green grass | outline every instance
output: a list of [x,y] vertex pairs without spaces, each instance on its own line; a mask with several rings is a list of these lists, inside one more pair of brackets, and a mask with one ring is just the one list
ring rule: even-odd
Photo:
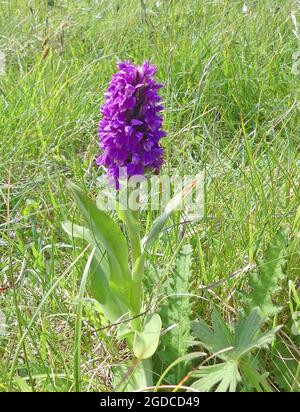
[[[299,338],[292,333],[292,312],[297,309],[296,299],[300,268],[299,244],[300,166],[299,77],[292,73],[292,54],[300,48],[289,13],[294,12],[300,24],[300,8],[295,1],[258,0],[248,1],[248,13],[242,14],[243,1],[219,0],[161,1],[158,8],[153,1],[147,1],[146,17],[138,0],[27,1],[15,0],[0,3],[0,50],[6,54],[6,75],[0,79],[0,286],[9,285],[0,295],[0,309],[7,327],[0,326],[0,390],[62,391],[75,389],[74,362],[81,362],[81,391],[111,391],[111,367],[129,356],[126,347],[118,343],[112,330],[106,334],[104,318],[86,290],[83,306],[83,322],[81,332],[81,360],[74,356],[74,346],[78,341],[80,310],[75,309],[88,254],[83,243],[71,241],[60,226],[64,220],[80,221],[80,216],[66,187],[66,180],[70,179],[89,193],[95,196],[96,178],[103,172],[95,167],[94,160],[97,150],[97,124],[104,91],[118,61],[126,58],[140,64],[146,58],[158,65],[158,78],[166,85],[162,92],[165,105],[165,128],[168,134],[163,143],[166,150],[165,171],[177,170],[188,175],[205,170],[205,214],[201,222],[184,224],[184,241],[178,215],[169,222],[175,227],[160,240],[151,258],[147,276],[161,281],[173,276],[181,240],[193,246],[191,292],[206,299],[194,299],[192,318],[209,319],[213,305],[218,306],[227,320],[235,319],[240,298],[236,290],[249,292],[248,273],[230,279],[230,275],[262,255],[268,242],[280,227],[288,234],[282,289],[273,298],[282,307],[273,324],[285,324],[271,348],[264,355],[264,367],[273,390],[299,391],[299,381],[292,365],[299,360]],[[208,285],[221,280],[221,284],[212,291],[199,289],[200,285]],[[145,227],[155,219],[155,213],[147,212],[143,217]],[[158,285],[152,289],[152,298],[159,298],[160,289]]]

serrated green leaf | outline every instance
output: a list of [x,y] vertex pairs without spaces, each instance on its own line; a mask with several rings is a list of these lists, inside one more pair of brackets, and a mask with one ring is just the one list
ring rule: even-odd
[[200,320],[194,321],[191,323],[193,332],[196,337],[200,339],[201,343],[210,351],[214,352],[215,350],[215,344],[216,344],[214,335],[213,330],[209,327],[207,323],[201,319]]
[[[255,307],[247,317],[240,315],[239,319],[234,325],[233,332],[225,325],[222,323],[224,322],[216,310],[214,310],[213,319],[214,317],[213,326],[211,329],[203,320],[192,322],[192,328],[194,333],[205,347],[221,359],[226,360],[239,360],[242,356],[256,348],[263,347],[267,345],[273,340],[276,333],[282,326],[279,326],[263,333],[260,332],[262,321],[259,315],[259,309]],[[230,350],[226,350],[229,348],[233,348]]]
[[238,320],[234,326],[235,335],[234,338],[234,344],[236,352],[241,355],[247,351],[252,344],[254,337],[259,331],[262,324],[262,321],[260,317],[258,308],[254,308],[251,312],[247,317],[240,315]]
[[254,388],[257,392],[261,392],[263,391],[268,392],[272,392],[272,389],[268,383],[265,374],[263,374],[256,370],[254,366],[249,363],[250,362],[241,361],[240,363],[240,367],[242,375],[243,375],[246,380],[248,390],[252,391]]
[[[232,333],[224,321],[219,314],[215,308],[212,317],[212,329],[202,320],[192,322],[192,327],[193,331],[197,338],[199,338],[204,347],[205,347],[210,351],[214,353],[218,353],[218,357],[225,360],[231,358],[233,352],[234,338]],[[226,351],[223,353],[219,353],[219,352]]]
[[237,384],[241,379],[237,363],[230,361],[218,364],[212,366],[202,367],[198,370],[192,373],[192,377],[201,378],[193,383],[192,387],[197,390],[203,392],[207,392],[211,390],[217,385],[216,392],[224,392],[228,391],[235,392]]
[[279,326],[263,333],[260,332],[260,328],[262,324],[262,321],[259,315],[259,308],[254,308],[248,317],[244,319],[242,318],[236,323],[235,328],[235,354],[238,358],[242,356],[255,348],[264,347],[271,343],[274,338],[276,333],[280,330],[281,326]]
[[218,343],[221,349],[230,347],[234,345],[234,339],[231,331],[216,309],[214,309],[212,315],[212,325],[214,332],[214,338]]
[[241,377],[239,372],[237,363],[233,362],[226,362],[226,363],[223,370],[223,377],[218,386],[216,390],[216,392],[226,392],[229,390],[230,392],[234,392],[236,391],[237,383],[241,381]]
[[[192,311],[192,305],[188,295],[190,287],[192,259],[192,248],[190,244],[186,244],[182,248],[176,261],[176,267],[166,284],[163,294],[166,295],[166,298],[161,306],[160,312],[164,326],[168,331],[161,338],[161,344],[158,356],[165,361],[169,366],[173,361],[187,353],[189,344],[191,340],[190,327],[190,315]],[[186,363],[180,363],[172,372],[172,376],[168,374],[168,381],[175,383],[184,375]]]
[[262,318],[276,314],[278,312],[278,308],[272,301],[272,295],[278,291],[278,281],[284,278],[282,267],[285,261],[284,254],[286,239],[283,231],[279,230],[274,238],[269,244],[265,253],[265,256],[263,260],[258,262],[258,273],[251,274],[249,282],[252,289],[251,296],[246,299],[248,314],[254,307],[258,307]]

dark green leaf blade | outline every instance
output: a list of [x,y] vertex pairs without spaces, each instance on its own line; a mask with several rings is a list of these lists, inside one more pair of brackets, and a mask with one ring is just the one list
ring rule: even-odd
[[100,248],[104,248],[107,254],[110,268],[109,281],[115,292],[122,296],[122,300],[128,300],[131,277],[128,266],[128,249],[126,240],[120,229],[111,217],[106,212],[99,210],[94,202],[80,189],[76,185],[69,183],[72,193],[93,237],[94,244]]

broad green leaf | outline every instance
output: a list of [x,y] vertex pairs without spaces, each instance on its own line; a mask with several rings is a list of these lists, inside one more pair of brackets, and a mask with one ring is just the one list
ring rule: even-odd
[[141,253],[140,231],[140,227],[138,222],[137,219],[137,213],[135,213],[129,209],[123,210],[117,202],[117,209],[116,211],[119,218],[126,224],[131,244],[133,262],[137,262],[135,261],[140,257]]
[[[105,257],[101,255],[102,251],[98,248],[91,263],[90,272],[90,284],[92,295],[99,303],[106,318],[109,322],[114,322],[119,319],[128,311],[125,306],[112,291],[108,280],[109,269],[107,261]],[[89,229],[72,223],[68,221],[63,223],[64,230],[72,237],[82,238],[91,244],[95,244],[94,239]]]
[[134,313],[138,314],[139,313],[141,308],[142,294],[142,280],[144,272],[144,267],[146,258],[146,254],[142,254],[136,261],[132,272],[132,283],[130,299],[131,306],[133,309]]
[[126,240],[120,229],[111,217],[105,212],[97,208],[96,204],[80,189],[75,185],[70,183],[69,185],[72,191],[74,197],[81,211],[87,225],[93,237],[94,244],[104,248],[107,253],[110,271],[109,276],[109,281],[114,291],[126,302],[129,298],[131,277],[128,266],[128,249]]
[[108,277],[109,272],[109,268],[104,248],[103,248],[98,244],[95,243],[95,239],[91,232],[88,228],[72,223],[74,222],[67,221],[62,223],[62,226],[66,233],[72,238],[79,238],[84,240],[90,244],[96,247],[95,256],[100,263]]
[[92,261],[90,271],[90,285],[92,294],[95,299],[100,303],[103,313],[108,321],[112,323],[120,319],[128,310],[124,304],[119,300],[117,296],[112,290],[109,283],[107,276],[104,271],[101,264],[94,258]]
[[133,350],[135,355],[138,359],[146,359],[151,357],[155,352],[157,348],[159,341],[160,334],[162,325],[160,316],[157,314],[152,314],[147,316],[146,316],[142,330],[143,331],[136,331],[135,334],[133,346]]
[[132,335],[133,337],[134,333],[134,329],[133,331],[129,326],[129,323],[127,322],[125,322],[118,325],[117,330],[117,338],[121,340],[126,339],[130,336]]
[[153,386],[152,369],[150,359],[146,359],[136,364],[130,363],[121,365],[113,368],[113,376],[114,374],[113,384],[114,390],[118,392],[130,392]]

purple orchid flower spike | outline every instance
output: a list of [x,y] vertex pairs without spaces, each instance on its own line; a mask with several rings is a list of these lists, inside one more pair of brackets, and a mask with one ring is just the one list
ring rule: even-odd
[[162,117],[159,113],[164,109],[160,102],[161,98],[157,92],[163,85],[156,82],[153,77],[156,72],[156,66],[145,61],[142,66],[137,66],[128,61],[118,63],[119,71],[113,76],[105,96],[106,102],[101,108],[102,118],[99,124],[99,145],[103,152],[96,160],[97,165],[104,165],[108,170],[108,175],[118,190],[119,186],[120,170],[126,170],[128,178],[137,175],[144,175],[148,172],[158,173],[163,163],[163,149],[159,143],[160,139],[166,135],[162,128]]

